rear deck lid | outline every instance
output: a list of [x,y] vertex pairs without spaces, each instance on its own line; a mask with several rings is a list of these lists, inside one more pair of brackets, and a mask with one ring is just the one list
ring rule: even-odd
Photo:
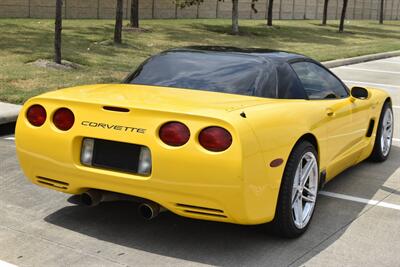
[[107,85],[91,85],[75,87],[50,92],[40,96],[44,98],[89,103],[112,106],[130,108],[140,108],[154,110],[159,110],[181,112],[188,112],[190,113],[202,110],[227,111],[231,111],[252,106],[264,104],[277,100],[257,97],[205,91],[141,85],[119,84],[109,84]]

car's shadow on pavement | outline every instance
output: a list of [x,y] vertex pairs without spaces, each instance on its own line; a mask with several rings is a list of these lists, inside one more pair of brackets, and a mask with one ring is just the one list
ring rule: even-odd
[[[169,212],[162,213],[152,221],[145,221],[137,215],[137,204],[119,202],[105,203],[93,208],[74,206],[65,207],[46,217],[45,221],[52,224],[102,240],[123,246],[161,255],[202,263],[223,266],[259,265],[277,266],[300,265],[329,246],[343,234],[348,226],[368,208],[365,204],[320,196],[316,211],[311,225],[307,233],[300,238],[291,240],[278,238],[264,225],[254,226],[245,226],[194,220],[180,217]],[[362,190],[364,198],[373,198],[378,191],[395,191],[388,180],[399,167],[400,157],[400,148],[394,147],[390,157],[386,162],[380,164],[372,163],[367,161],[346,171],[327,185],[326,190],[349,193],[352,188]],[[359,192],[353,192],[356,197]]]

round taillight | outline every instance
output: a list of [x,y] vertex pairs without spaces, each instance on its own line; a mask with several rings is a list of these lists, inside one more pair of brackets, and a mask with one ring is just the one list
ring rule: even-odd
[[28,108],[26,115],[26,116],[31,125],[38,127],[41,126],[45,123],[46,119],[47,116],[46,111],[43,106],[36,104]]
[[169,123],[165,123],[160,129],[159,132],[159,136],[162,141],[166,144],[172,146],[181,146],[187,143],[190,137],[190,132],[187,126],[182,123],[178,122],[167,122]]
[[60,108],[54,113],[53,120],[54,125],[59,129],[63,131],[67,131],[68,130],[73,126],[75,119],[74,115],[72,111],[66,108]]
[[225,129],[220,127],[214,126],[203,129],[200,133],[198,138],[201,145],[201,146],[210,151],[216,152],[220,152],[225,150],[229,148],[231,146],[232,142],[232,137],[230,133]]

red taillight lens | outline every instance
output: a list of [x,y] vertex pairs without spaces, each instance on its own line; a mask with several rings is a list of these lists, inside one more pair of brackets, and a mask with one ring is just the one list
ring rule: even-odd
[[59,129],[63,131],[66,131],[70,129],[73,125],[75,120],[74,115],[72,111],[66,108],[60,108],[54,113],[53,120],[54,125]]
[[159,136],[162,141],[166,144],[172,146],[181,146],[188,142],[188,141],[190,137],[190,132],[187,126],[182,123],[178,122],[168,122],[161,127],[159,131]]
[[200,133],[199,136],[199,143],[206,149],[210,151],[216,152],[220,152],[225,150],[229,148],[231,146],[232,142],[232,137],[230,133],[225,129],[220,127],[214,126],[203,129]]
[[27,111],[26,116],[29,122],[34,126],[38,127],[43,125],[46,120],[47,115],[46,112],[46,111],[43,106],[35,104],[30,107],[29,107]]

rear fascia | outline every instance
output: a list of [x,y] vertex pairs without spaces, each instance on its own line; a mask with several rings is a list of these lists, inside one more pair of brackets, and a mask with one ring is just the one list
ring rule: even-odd
[[[275,206],[266,209],[269,203],[255,203],[260,199],[265,200],[265,196],[247,197],[251,194],[266,194],[273,188],[264,184],[265,190],[252,182],[255,178],[258,182],[264,175],[264,161],[253,133],[242,117],[233,112],[211,110],[200,115],[178,113],[171,111],[157,111],[125,107],[131,111],[122,113],[103,109],[102,105],[97,104],[37,97],[28,101],[24,106],[17,121],[16,134],[17,153],[22,168],[26,176],[35,184],[71,194],[78,194],[92,188],[128,194],[151,200],[180,215],[193,218],[247,224],[256,224],[271,220],[273,215],[270,211],[275,210]],[[81,145],[83,137],[88,137],[144,145],[151,149],[153,166],[151,175],[147,177],[125,173],[83,166],[80,162],[80,153]],[[205,150],[198,142],[197,137],[201,130],[209,126],[218,126],[226,128],[233,136],[233,145],[225,151],[217,153]],[[172,147],[165,144],[158,138],[159,127],[169,121],[179,121],[187,125],[191,132],[190,141],[181,147]],[[68,131],[60,131],[51,122],[54,112],[60,107],[67,107],[72,110],[75,116],[75,125]],[[31,126],[25,117],[26,109],[34,104],[42,104],[46,109],[48,116],[44,126],[38,127]],[[207,216],[196,210],[185,210],[183,205],[202,207],[223,211],[223,215]],[[109,125],[127,126],[135,130],[118,130],[105,127],[89,127],[82,122],[94,122]],[[37,177],[54,180],[68,185],[52,186]]]

